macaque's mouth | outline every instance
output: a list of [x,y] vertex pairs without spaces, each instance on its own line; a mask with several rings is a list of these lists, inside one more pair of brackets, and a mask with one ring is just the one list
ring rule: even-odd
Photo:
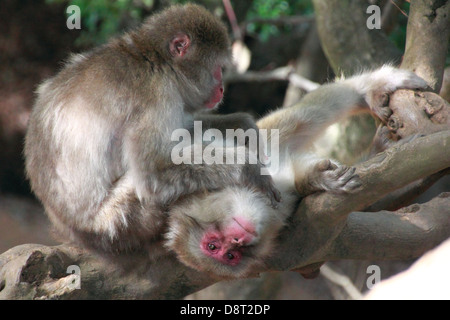
[[222,101],[223,95],[224,90],[222,86],[220,86],[215,88],[210,100],[205,103],[205,107],[208,109],[212,109],[213,108],[219,103]]

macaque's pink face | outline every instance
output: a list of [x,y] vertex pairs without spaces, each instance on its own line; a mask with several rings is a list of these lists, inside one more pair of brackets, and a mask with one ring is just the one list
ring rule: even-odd
[[239,264],[246,249],[246,246],[250,245],[257,237],[253,223],[241,217],[233,217],[230,223],[223,228],[223,230],[211,229],[204,234],[200,243],[201,249],[204,254],[214,259],[223,264],[231,266],[235,266]]
[[216,84],[213,89],[210,96],[209,100],[205,103],[205,107],[208,109],[212,109],[213,108],[222,100],[224,91],[222,79],[222,69],[219,65],[214,72],[213,76]]
[[[203,106],[208,109],[214,108],[222,100],[224,91],[222,79],[222,66],[218,64],[212,72],[213,78],[213,88],[209,94],[207,99],[204,101]],[[181,60],[186,60],[191,53],[192,56],[191,44],[191,40],[188,35],[183,33],[179,33],[172,39],[169,45],[169,51],[174,59]],[[193,64],[189,59],[185,62]]]

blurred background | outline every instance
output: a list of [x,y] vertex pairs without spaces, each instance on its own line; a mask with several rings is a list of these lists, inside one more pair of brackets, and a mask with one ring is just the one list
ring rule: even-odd
[[[188,2],[172,0],[21,0],[0,0],[0,240],[0,254],[13,246],[25,243],[57,244],[51,235],[51,229],[42,208],[33,196],[24,175],[24,163],[22,154],[23,140],[37,85],[46,78],[54,75],[71,52],[81,52],[106,42],[111,37],[137,26],[146,16],[171,4]],[[317,84],[333,78],[335,73],[322,49],[314,21],[314,7],[311,0],[237,0],[231,1],[206,0],[193,2],[202,4],[228,24],[237,66],[225,75],[226,91],[224,103],[220,106],[219,113],[247,111],[258,117],[273,109],[295,103],[305,92],[307,85],[294,85],[288,81],[291,70]],[[351,297],[351,291],[322,275],[316,280],[305,280],[293,272],[266,275],[258,279],[216,285],[190,298],[272,298],[306,299],[345,299]],[[409,1],[382,1],[360,1],[366,4],[378,4],[383,10],[383,31],[400,53],[404,50],[407,16]],[[351,154],[337,154],[331,149],[326,151],[347,164],[355,160],[371,141],[371,136],[360,132],[371,132],[375,129],[373,121],[358,121],[361,131],[348,135]],[[367,278],[366,268],[371,262],[348,261],[332,264],[333,270],[337,270],[351,280],[351,286],[362,288]],[[69,15],[65,12],[68,5],[77,5],[81,10],[81,29],[70,29],[65,25]],[[409,263],[400,262],[387,264],[384,268],[386,276],[405,268]],[[346,24],[355,17],[350,8],[342,22]],[[448,179],[443,188],[450,190]]]

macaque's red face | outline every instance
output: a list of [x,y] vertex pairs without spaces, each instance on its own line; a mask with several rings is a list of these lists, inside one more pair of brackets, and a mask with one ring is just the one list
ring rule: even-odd
[[[182,68],[188,79],[196,79],[192,82],[199,82],[198,78],[203,80],[196,84],[201,90],[204,101],[200,102],[199,106],[209,109],[213,108],[222,101],[224,91],[222,79],[222,69],[223,65],[218,57],[216,66],[210,68],[209,63],[201,64],[207,54],[209,59],[211,52],[203,52],[201,53],[192,46],[191,38],[187,34],[183,33],[179,33],[169,42],[169,51],[175,62],[177,62],[179,67],[183,66]],[[210,73],[208,77],[204,77],[204,73]],[[213,88],[211,89],[204,90],[204,88]],[[195,104],[197,103],[192,101],[190,102]],[[212,80],[209,76],[212,75]]]
[[278,232],[284,224],[279,215],[269,208],[267,201],[262,193],[257,193],[247,187],[239,188],[235,187],[200,195],[194,195],[174,207],[171,213],[169,224],[169,229],[166,235],[166,246],[175,252],[180,261],[197,270],[222,278],[240,278],[262,270],[265,258],[272,252]]
[[246,246],[250,245],[257,236],[253,223],[241,217],[233,217],[230,223],[225,226],[223,230],[211,229],[205,232],[200,243],[201,249],[204,254],[214,259],[223,264],[231,266],[235,266],[239,264],[246,249]]
[[205,107],[208,109],[212,109],[213,108],[222,100],[224,91],[222,79],[222,69],[219,65],[214,72],[213,76],[214,78],[215,85],[210,96],[210,99],[205,103]]

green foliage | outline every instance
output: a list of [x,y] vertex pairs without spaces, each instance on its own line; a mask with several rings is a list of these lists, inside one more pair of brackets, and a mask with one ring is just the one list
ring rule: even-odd
[[[82,46],[91,46],[103,43],[110,37],[125,28],[136,25],[143,19],[144,14],[151,10],[155,4],[155,0],[46,0],[47,4],[59,3],[79,6],[81,13],[81,25],[82,29],[76,44]],[[283,16],[305,14],[309,14],[313,12],[311,0],[254,0],[247,16],[247,19],[258,18],[277,18]],[[271,36],[284,32],[289,31],[289,27],[282,29],[269,24],[263,24],[253,23],[249,25],[249,32],[258,34],[262,40],[266,40]],[[166,3],[179,3],[196,2],[204,5],[212,10],[222,6],[222,0],[203,0],[199,1],[185,0],[171,0]]]
[[[51,4],[57,3],[67,5],[65,6],[75,5],[79,7],[81,12],[81,32],[76,41],[76,45],[83,46],[93,46],[104,43],[109,38],[122,30],[138,25],[149,12],[153,10],[156,5],[161,3],[154,0],[46,0],[46,3]],[[220,0],[203,0],[199,1],[185,0],[164,0],[162,4],[171,4],[193,2],[200,3],[209,8],[214,8],[223,2]]]
[[[156,0],[46,0],[47,4],[57,3],[69,5],[77,5],[81,11],[81,21],[82,31],[76,43],[77,45],[86,46],[91,46],[103,43],[109,38],[125,28],[136,25],[142,20],[144,15],[153,9]],[[280,17],[298,15],[313,15],[313,9],[312,0],[253,0],[250,8],[247,14],[246,20],[259,19],[275,19]],[[247,25],[248,32],[259,36],[262,41],[267,41],[270,37],[275,36],[283,32],[290,32],[292,27],[288,26],[278,27],[272,24],[255,22]],[[389,36],[399,49],[404,50],[406,34],[407,17],[399,13],[399,23]],[[171,0],[166,3],[180,3],[195,2],[200,3],[213,10],[222,6],[222,0],[203,0],[199,1],[185,0]],[[404,2],[401,9],[408,14],[409,11],[409,2]]]
[[[283,16],[302,15],[308,15],[313,13],[312,0],[254,0],[246,18],[250,20],[255,18],[272,19],[278,18]],[[289,28],[284,30],[274,25],[266,24],[252,23],[247,26],[249,32],[258,34],[263,41],[269,40],[269,37],[274,36],[284,31],[289,31]]]
[[[91,46],[103,43],[110,37],[127,27],[135,25],[142,21],[144,14],[152,9],[155,3],[155,0],[46,0],[47,4],[58,3],[62,3],[68,5],[76,5],[80,8],[81,14],[81,24],[82,30],[76,44],[83,46]],[[250,9],[248,12],[247,19],[260,18],[276,18],[284,16],[307,14],[311,14],[313,11],[311,0],[254,0]],[[269,24],[251,23],[248,27],[250,32],[259,35],[262,40],[266,40],[271,36],[277,35],[281,32],[289,32],[289,27],[280,28]],[[184,0],[172,0],[167,3],[177,3],[198,2],[212,9],[222,5],[220,0],[204,0],[200,1]]]
[[68,0],[46,0],[48,4],[57,3],[64,3],[68,5],[76,5],[80,8],[81,14],[81,20],[82,32],[80,36],[77,40],[77,45],[94,45],[104,43],[111,35],[115,34],[126,26],[135,24],[142,19],[142,12],[144,8],[153,6],[154,0],[142,0],[138,1],[130,0]]

